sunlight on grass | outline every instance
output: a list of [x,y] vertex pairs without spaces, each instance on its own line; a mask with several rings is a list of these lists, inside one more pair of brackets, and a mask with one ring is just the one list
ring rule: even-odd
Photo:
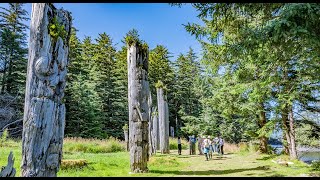
[[[194,155],[189,155],[189,149],[182,150],[182,155],[178,155],[177,150],[170,150],[170,154],[161,154],[157,151],[156,155],[151,156],[148,163],[149,173],[135,174],[130,174],[130,157],[128,152],[121,150],[123,152],[110,152],[110,149],[117,151],[119,150],[113,147],[112,143],[117,144],[116,147],[122,147],[123,143],[115,139],[101,140],[76,139],[68,138],[64,140],[64,148],[63,161],[61,169],[58,173],[58,177],[102,177],[111,176],[113,177],[128,176],[134,177],[137,176],[217,176],[271,177],[292,176],[306,176],[312,173],[316,176],[320,174],[312,167],[300,161],[296,160],[291,161],[287,155],[273,155],[261,154],[254,152],[248,150],[251,149],[246,147],[247,151],[241,150],[241,146],[233,145],[226,146],[226,155],[220,156],[215,153],[213,155],[213,159],[206,161],[204,156]],[[14,167],[17,171],[16,176],[20,176],[21,150],[21,141],[8,140],[5,145],[2,143],[0,154],[0,166],[7,165],[7,158],[10,151],[12,151],[15,159]],[[279,159],[289,161],[295,163],[288,166],[281,165],[271,162]],[[80,147],[90,147],[94,146],[102,148],[98,150],[77,148],[71,149],[75,146]]]

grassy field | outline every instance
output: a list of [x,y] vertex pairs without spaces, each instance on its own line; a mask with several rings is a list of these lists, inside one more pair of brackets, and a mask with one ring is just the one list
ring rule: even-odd
[[[139,174],[130,174],[129,153],[124,151],[125,143],[113,139],[104,141],[98,140],[70,139],[64,140],[64,152],[63,159],[72,161],[81,159],[86,161],[87,165],[83,167],[62,167],[58,174],[59,177],[93,177],[116,176],[234,176],[269,177],[275,176],[279,177],[284,176],[310,176],[311,172],[314,176],[319,175],[319,171],[313,171],[309,165],[299,161],[291,161],[295,164],[291,164],[287,167],[271,162],[280,158],[286,160],[288,156],[263,155],[246,151],[241,151],[234,145],[226,145],[226,154],[222,156],[214,155],[212,160],[206,161],[204,156],[196,155],[189,155],[189,149],[182,150],[182,155],[178,155],[177,150],[171,150],[170,154],[164,155],[158,153],[150,158],[148,165],[149,169],[149,173]],[[21,142],[15,142],[11,140],[9,142],[1,145],[0,158],[0,166],[7,164],[7,157],[10,151],[13,151],[15,162],[14,166],[17,171],[16,176],[20,176],[21,150]]]

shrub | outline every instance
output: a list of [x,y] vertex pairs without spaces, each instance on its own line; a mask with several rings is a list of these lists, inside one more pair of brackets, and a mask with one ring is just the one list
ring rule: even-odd
[[0,138],[0,147],[17,147],[21,146],[21,141],[17,140],[16,140],[9,138],[8,130],[6,129],[5,129],[2,134]]
[[246,143],[248,142],[241,142],[238,144],[239,148],[239,151],[238,152],[244,153],[248,152],[253,153],[259,151],[259,144],[257,142],[251,141],[250,142]]
[[124,142],[112,137],[109,137],[111,138],[105,140],[93,139],[73,138],[65,138],[64,140],[64,144],[63,151],[66,152],[75,152],[94,153],[106,153],[117,152],[126,151],[126,146],[125,142]]
[[249,147],[247,143],[245,142],[241,142],[237,145],[239,146],[239,151],[242,152],[248,152],[249,151]]
[[62,160],[61,163],[61,169],[68,169],[81,168],[87,166],[88,163],[87,162],[85,159],[80,159],[76,160]]
[[223,148],[224,152],[235,153],[240,151],[240,149],[237,144],[233,144],[225,142]]
[[313,161],[311,164],[311,168],[316,171],[320,171],[320,160],[316,161]]
[[6,128],[2,133],[0,138],[0,142],[1,144],[7,141],[8,137],[9,137],[8,132],[8,131]]
[[[178,148],[178,140],[177,138],[169,137],[169,146],[170,150],[177,150]],[[189,144],[187,140],[183,138],[181,138],[182,149],[186,150],[186,148],[187,150],[189,146],[187,145]]]

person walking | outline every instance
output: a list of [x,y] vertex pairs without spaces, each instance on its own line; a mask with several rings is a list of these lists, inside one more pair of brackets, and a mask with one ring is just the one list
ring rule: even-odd
[[209,159],[212,159],[213,149],[213,139],[212,141],[210,136],[208,136],[209,141],[210,139],[209,150]]
[[223,148],[224,144],[224,140],[221,136],[219,139],[220,153],[222,156],[224,153]]
[[189,155],[192,155],[193,150],[192,149],[192,136],[189,136]]
[[192,139],[191,137],[192,141],[191,140],[192,143],[192,155],[196,155],[195,145],[196,141],[195,135],[192,135]]
[[181,155],[182,147],[181,143],[181,139],[182,138],[178,137],[178,154]]
[[220,150],[219,145],[219,138],[217,137],[216,136],[213,140],[213,148],[214,152],[215,152],[219,154],[219,148]]
[[208,137],[204,139],[202,145],[203,143],[202,147],[203,145],[203,151],[205,155],[206,159],[207,162],[209,159],[208,155],[209,151],[209,146],[211,142],[210,141],[208,138],[210,137],[208,135]]

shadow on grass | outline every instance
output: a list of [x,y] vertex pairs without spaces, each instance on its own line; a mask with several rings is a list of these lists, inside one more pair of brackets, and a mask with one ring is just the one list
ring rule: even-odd
[[270,155],[266,156],[262,158],[258,158],[257,160],[267,160],[272,159],[278,156],[276,155]]
[[175,157],[179,158],[191,158],[191,156],[185,156],[182,155],[178,156]]
[[245,171],[263,170],[268,170],[269,168],[269,166],[258,166],[260,167],[250,168],[235,169],[221,170],[216,170],[198,171],[177,171],[163,170],[165,171],[157,170],[152,170],[149,172],[153,173],[166,174],[183,175],[222,175],[234,173],[237,173]]
[[264,176],[267,177],[286,177],[284,175],[280,174],[273,174],[269,176]]

